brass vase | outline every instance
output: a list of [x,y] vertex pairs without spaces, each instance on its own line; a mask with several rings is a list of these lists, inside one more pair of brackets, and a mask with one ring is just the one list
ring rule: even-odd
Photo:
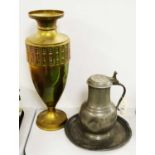
[[29,17],[36,20],[38,24],[38,29],[36,33],[26,39],[27,57],[33,82],[34,85],[39,95],[48,108],[48,109],[42,112],[38,115],[36,123],[39,128],[50,131],[55,130],[62,128],[67,120],[66,114],[62,111],[55,108],[56,105],[64,89],[66,82],[68,72],[70,53],[69,37],[64,34],[57,32],[56,28],[56,23],[57,19],[63,16],[65,12],[58,10],[37,10],[29,12]]

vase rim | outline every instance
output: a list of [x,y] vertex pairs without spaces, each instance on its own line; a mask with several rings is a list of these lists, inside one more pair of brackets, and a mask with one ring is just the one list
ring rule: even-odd
[[55,18],[56,19],[62,17],[64,15],[64,11],[60,10],[34,10],[29,12],[29,17],[33,18],[34,19],[51,19]]

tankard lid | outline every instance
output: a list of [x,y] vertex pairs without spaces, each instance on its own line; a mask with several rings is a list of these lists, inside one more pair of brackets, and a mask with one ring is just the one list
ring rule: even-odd
[[112,86],[112,82],[110,77],[103,75],[99,74],[95,74],[95,75],[90,76],[87,81],[88,85],[95,88],[107,88]]

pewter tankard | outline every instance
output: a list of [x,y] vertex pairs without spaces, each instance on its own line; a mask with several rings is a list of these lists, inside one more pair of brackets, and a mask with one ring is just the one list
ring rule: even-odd
[[[94,134],[100,134],[105,133],[111,129],[112,129],[116,122],[117,118],[117,111],[120,104],[126,92],[126,90],[125,86],[118,81],[116,77],[117,73],[118,72],[114,72],[113,77],[110,77],[103,75],[98,74],[90,76],[87,81],[89,90],[88,95],[88,99],[81,107],[81,109],[79,115],[81,123],[86,130]],[[123,93],[117,104],[117,106],[114,105],[110,99],[110,89],[112,85],[118,85],[123,87]]]

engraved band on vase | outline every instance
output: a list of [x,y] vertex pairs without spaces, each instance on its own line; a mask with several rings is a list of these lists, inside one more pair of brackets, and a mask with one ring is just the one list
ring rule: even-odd
[[68,63],[68,62],[70,58],[70,47],[68,42],[67,44],[65,44],[57,46],[44,47],[40,47],[32,45],[28,45],[26,46],[27,50],[27,59],[30,65],[39,66],[55,66],[64,64]]

